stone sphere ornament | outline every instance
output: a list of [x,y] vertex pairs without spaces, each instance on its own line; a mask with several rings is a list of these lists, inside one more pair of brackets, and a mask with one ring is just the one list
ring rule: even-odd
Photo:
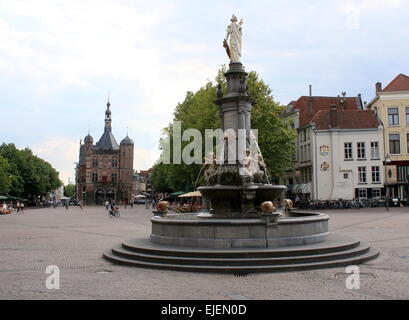
[[275,208],[272,202],[270,201],[266,201],[261,204],[261,209],[263,213],[273,213],[275,209]]
[[168,208],[168,202],[166,201],[162,201],[158,203],[156,207],[157,207],[158,211],[162,212],[166,212]]

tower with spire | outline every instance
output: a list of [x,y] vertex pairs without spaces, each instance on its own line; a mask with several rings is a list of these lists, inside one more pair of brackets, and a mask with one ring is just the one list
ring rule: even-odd
[[111,105],[108,97],[105,113],[103,134],[98,141],[94,144],[94,140],[89,131],[84,140],[84,144],[80,143],[79,158],[79,162],[77,168],[77,189],[77,200],[80,200],[89,205],[98,204],[102,204],[106,201],[125,202],[131,202],[135,187],[135,183],[133,180],[133,160],[134,144],[132,140],[128,135],[118,144],[112,132],[112,120]]

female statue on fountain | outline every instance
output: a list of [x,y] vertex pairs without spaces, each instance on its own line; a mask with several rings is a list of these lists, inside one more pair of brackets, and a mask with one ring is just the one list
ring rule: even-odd
[[[233,62],[240,62],[241,55],[242,41],[242,29],[243,19],[237,24],[237,18],[234,14],[231,19],[231,24],[227,28],[227,33],[222,45],[226,48],[226,51],[232,63]],[[230,37],[230,44],[227,43]]]

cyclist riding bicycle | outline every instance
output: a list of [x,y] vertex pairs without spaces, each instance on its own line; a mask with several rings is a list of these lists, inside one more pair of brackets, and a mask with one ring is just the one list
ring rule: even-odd
[[116,206],[113,200],[110,205],[109,216],[110,217],[114,217],[119,218],[120,213],[119,212],[119,207]]

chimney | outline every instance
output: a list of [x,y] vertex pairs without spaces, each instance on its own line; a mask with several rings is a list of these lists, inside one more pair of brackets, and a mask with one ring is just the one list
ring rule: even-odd
[[312,94],[312,85],[309,85],[309,95],[311,98]]
[[376,95],[377,93],[382,91],[382,83],[378,82],[375,84],[376,90]]
[[337,106],[335,104],[331,104],[333,105],[330,105],[330,127],[332,128],[336,128],[337,126]]

